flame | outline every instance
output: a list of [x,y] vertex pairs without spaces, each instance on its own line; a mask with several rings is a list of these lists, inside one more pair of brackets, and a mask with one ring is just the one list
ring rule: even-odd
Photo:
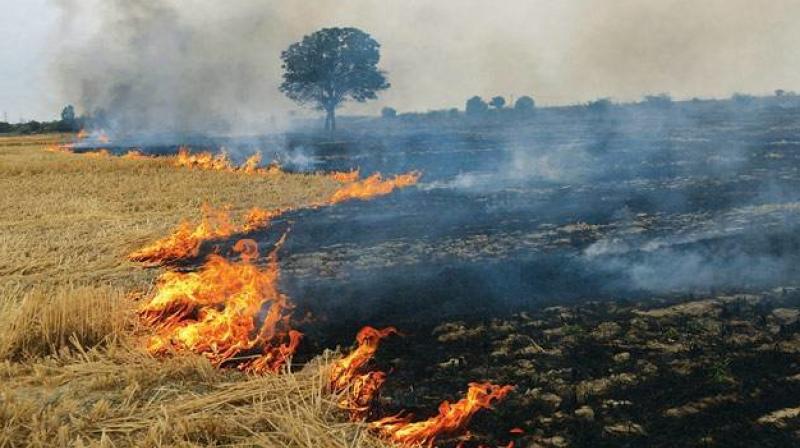
[[340,183],[349,183],[356,182],[358,179],[360,174],[360,170],[356,169],[351,171],[334,171],[328,174],[332,179]]
[[122,157],[123,159],[134,160],[142,160],[151,159],[154,157],[144,153],[137,149],[129,149]]
[[286,211],[282,209],[273,209],[271,210],[254,207],[249,210],[244,216],[244,223],[241,228],[241,232],[245,233],[252,231],[266,228],[274,218],[281,216]]
[[227,209],[215,209],[205,203],[202,208],[203,217],[199,224],[195,225],[185,220],[169,235],[139,250],[129,254],[128,258],[132,261],[164,263],[197,256],[201,245],[204,241],[231,236],[236,232],[237,228],[231,221],[230,215]]
[[[254,373],[277,372],[295,352],[302,335],[289,327],[290,300],[277,289],[279,273],[277,254],[285,239],[285,234],[269,254],[267,268],[261,269],[252,262],[259,257],[257,242],[246,239],[237,241],[235,248],[241,255],[241,262],[232,262],[213,254],[198,272],[185,273],[166,271],[157,281],[155,294],[139,311],[142,321],[155,330],[147,345],[148,351],[155,355],[187,351],[202,354],[216,366],[236,361],[239,369]],[[259,353],[256,357],[238,357],[252,352]],[[262,322],[258,324],[262,310],[267,310]]]
[[[174,166],[194,169],[229,172],[265,176],[275,175],[284,172],[275,160],[266,166],[262,166],[262,157],[260,153],[256,153],[247,158],[243,164],[236,166],[224,151],[214,155],[211,151],[192,153],[187,146],[181,146],[174,160]],[[335,181],[341,183],[349,183],[357,181],[359,176],[359,170],[340,172],[336,171],[325,174]]]
[[184,167],[192,169],[219,171],[235,171],[235,167],[230,160],[224,150],[215,156],[210,152],[191,153],[188,147],[182,145],[179,149],[174,161],[174,165],[178,167]]
[[[383,437],[402,446],[425,446],[432,447],[438,437],[445,435],[453,435],[464,431],[474,415],[480,410],[490,408],[493,402],[502,399],[513,390],[512,386],[499,386],[488,383],[470,383],[466,397],[451,405],[447,400],[440,404],[438,414],[426,420],[415,422],[411,422],[411,417],[400,414],[384,418],[368,423],[369,428]],[[379,371],[370,371],[365,368],[377,351],[380,341],[390,335],[399,333],[393,326],[380,330],[367,326],[360,330],[357,336],[358,347],[348,355],[333,363],[330,370],[329,390],[338,395],[338,406],[348,412],[352,421],[361,421],[367,417],[382,386],[386,380],[386,373]]]
[[76,136],[78,140],[82,140],[86,139],[89,135],[89,134],[85,129],[81,129],[77,134],[77,136]]
[[[169,235],[153,243],[130,254],[128,258],[133,261],[163,264],[197,256],[202,243],[209,240],[227,237],[237,233],[245,233],[266,228],[271,220],[295,209],[289,208],[268,210],[254,207],[244,217],[244,224],[240,226],[233,225],[228,210],[215,210],[205,204],[203,211],[203,219],[197,225],[185,220]],[[388,194],[398,188],[403,188],[416,183],[420,176],[418,172],[410,172],[385,180],[377,173],[363,180],[343,185],[326,200],[311,204],[308,208],[316,208],[334,204],[351,199],[359,199],[364,200]],[[210,159],[204,158],[203,167],[207,163],[225,165],[218,156]],[[187,157],[193,156],[187,152],[182,152]]]
[[464,431],[472,418],[479,410],[490,408],[493,401],[501,400],[514,389],[512,385],[500,386],[488,383],[470,383],[467,392],[466,397],[453,404],[445,401],[440,404],[438,414],[426,420],[411,423],[410,418],[399,415],[388,417],[369,423],[369,428],[379,433],[394,442],[404,446],[433,446],[437,438],[443,435],[452,435]]
[[71,154],[74,153],[73,145],[71,144],[64,144],[60,145],[50,145],[45,148],[46,151],[51,152],[67,153]]
[[360,330],[356,338],[358,346],[353,352],[337,361],[331,366],[329,388],[332,392],[341,394],[337,405],[348,412],[352,420],[361,420],[368,414],[374,399],[384,382],[386,377],[385,372],[375,371],[364,372],[364,368],[374,356],[381,340],[398,332],[393,326],[380,330],[367,326]]
[[419,172],[416,171],[398,175],[391,179],[383,179],[380,173],[376,173],[362,180],[346,184],[337,190],[332,196],[330,200],[331,203],[337,203],[352,199],[369,199],[374,197],[386,195],[399,188],[404,188],[416,184],[421,176]]
[[109,156],[111,156],[110,152],[106,149],[99,149],[101,150],[85,152],[82,154],[88,157],[99,158],[111,157]]

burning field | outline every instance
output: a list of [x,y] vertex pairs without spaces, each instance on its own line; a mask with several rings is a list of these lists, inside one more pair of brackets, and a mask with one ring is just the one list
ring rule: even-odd
[[[800,211],[794,133],[784,112],[699,128],[692,122],[570,120],[545,113],[534,126],[469,133],[444,127],[431,136],[417,129],[383,129],[380,139],[357,127],[336,143],[298,134],[265,151],[252,152],[251,142],[227,141],[228,152],[171,143],[152,147],[120,143],[103,134],[0,141],[3,188],[2,255],[0,446],[208,446],[405,447],[728,446],[797,444],[800,427],[800,363],[796,221]],[[299,153],[312,161],[305,170],[289,164]]]

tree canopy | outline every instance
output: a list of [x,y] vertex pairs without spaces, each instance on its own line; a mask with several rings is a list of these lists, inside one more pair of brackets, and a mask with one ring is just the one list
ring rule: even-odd
[[380,57],[380,44],[368,34],[358,29],[350,27],[342,28],[335,27],[322,29],[304,37],[301,41],[293,44],[281,54],[284,72],[280,90],[291,99],[303,105],[308,104],[326,112],[326,129],[335,129],[335,109],[348,100],[363,102],[377,98],[377,92],[386,89],[391,85],[386,81],[385,73],[377,67]]
[[533,111],[535,106],[534,100],[529,96],[522,96],[515,101],[514,107],[517,112],[524,113],[528,113]]
[[486,102],[482,98],[478,96],[474,96],[467,100],[465,108],[465,112],[467,115],[474,116],[484,114],[488,110],[488,106]]
[[496,109],[501,109],[505,106],[506,102],[506,100],[501,96],[494,96],[488,104]]

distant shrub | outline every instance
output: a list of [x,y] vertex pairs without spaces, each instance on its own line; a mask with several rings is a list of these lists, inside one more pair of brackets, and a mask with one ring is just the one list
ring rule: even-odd
[[783,89],[776,89],[774,92],[775,96],[780,97],[784,96],[786,93],[787,92]]
[[388,119],[395,118],[397,115],[397,110],[391,107],[383,107],[381,111],[381,116]]
[[523,96],[517,99],[515,103],[514,108],[517,112],[525,113],[529,113],[533,111],[535,106],[535,103],[532,97],[528,96]]
[[465,111],[468,116],[476,116],[481,115],[487,112],[488,108],[487,104],[481,97],[477,96],[472,96],[466,103]]
[[506,100],[501,96],[494,96],[489,103],[490,106],[496,109],[501,109],[505,106],[506,102]]
[[9,133],[13,132],[14,128],[15,127],[11,124],[6,122],[0,122],[0,133]]
[[460,115],[458,108],[450,108],[448,112],[448,116],[451,118],[458,118]]

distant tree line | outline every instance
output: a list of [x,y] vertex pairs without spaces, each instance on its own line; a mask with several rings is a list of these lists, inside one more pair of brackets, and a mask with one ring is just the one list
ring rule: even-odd
[[[585,103],[551,107],[554,109],[588,114],[588,116],[601,117],[608,115],[614,110],[629,108],[641,108],[647,110],[666,112],[675,107],[690,107],[704,105],[711,107],[727,107],[742,110],[756,108],[800,108],[800,95],[778,88],[772,96],[757,96],[739,93],[735,93],[727,99],[696,99],[675,101],[669,93],[647,94],[639,101],[618,103],[607,97],[598,98]],[[516,99],[510,108],[507,101],[503,96],[495,96],[487,101],[479,96],[471,96],[466,102],[463,111],[456,108],[418,112],[399,113],[394,107],[384,107],[381,111],[381,116],[385,121],[420,122],[442,120],[466,120],[478,123],[485,121],[495,123],[523,119],[536,119],[536,104],[532,96],[523,96]]]
[[93,119],[89,117],[78,117],[72,105],[68,105],[62,109],[60,116],[60,120],[48,121],[40,121],[32,120],[13,124],[4,121],[0,121],[0,134],[23,134],[21,135],[61,132],[77,132]]

